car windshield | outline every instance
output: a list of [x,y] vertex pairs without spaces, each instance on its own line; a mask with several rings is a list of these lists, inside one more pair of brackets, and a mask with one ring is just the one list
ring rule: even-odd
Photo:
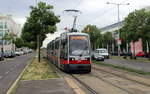
[[5,53],[11,53],[11,51],[5,51]]
[[99,50],[99,53],[107,53],[107,50]]
[[74,56],[81,55],[89,55],[89,41],[87,36],[83,36],[79,35],[81,36],[77,35],[76,36],[74,35],[72,36],[70,36],[70,38],[69,45],[70,43],[69,48],[70,48],[69,51],[70,55],[76,55]]

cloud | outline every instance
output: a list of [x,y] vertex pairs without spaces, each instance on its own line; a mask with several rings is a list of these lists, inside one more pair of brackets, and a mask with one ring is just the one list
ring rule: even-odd
[[24,23],[25,23],[26,19],[25,17],[21,17],[13,16],[14,21],[18,24],[21,24],[22,27]]
[[81,2],[80,6],[77,8],[80,9],[85,12],[93,12],[99,10],[104,7],[106,2],[104,1],[106,0],[83,0],[85,1]]

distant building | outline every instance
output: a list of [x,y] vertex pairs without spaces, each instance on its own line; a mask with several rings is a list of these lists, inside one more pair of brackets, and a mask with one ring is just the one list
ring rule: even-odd
[[103,32],[101,33],[109,32],[113,32],[117,30],[118,30],[118,26],[120,30],[120,27],[121,29],[123,25],[123,21],[120,22],[118,24],[118,22],[104,27],[103,27],[99,29]]
[[[112,34],[116,40],[117,39],[119,38],[117,30],[118,30],[119,27],[119,29],[123,27],[124,23],[124,21],[120,21],[122,22],[118,22],[104,27],[100,28],[101,32],[102,30],[102,34],[103,34],[107,32],[112,32]],[[142,42],[142,41],[140,38],[135,44],[136,48],[135,46],[135,53],[137,53],[141,51],[143,51]],[[130,50],[132,53],[134,49],[133,44],[131,41],[130,46],[131,49]],[[148,6],[144,8],[146,11],[150,11],[150,6]],[[147,47],[147,49],[148,49],[148,48]]]
[[3,36],[4,37],[6,33],[10,33],[10,32],[14,34],[15,35],[17,35],[14,37],[19,37],[21,32],[21,28],[20,25],[19,25],[13,20],[11,15],[0,14],[0,51],[1,49],[1,52],[3,47],[3,51],[8,50],[13,50],[14,52],[15,48],[15,45],[11,43],[13,42],[7,40],[3,40]]
[[118,33],[118,31],[117,30],[123,27],[123,21],[119,22],[106,26],[102,28],[99,29],[102,31],[102,35],[103,34],[107,32],[111,32],[114,38],[117,39],[119,38]]

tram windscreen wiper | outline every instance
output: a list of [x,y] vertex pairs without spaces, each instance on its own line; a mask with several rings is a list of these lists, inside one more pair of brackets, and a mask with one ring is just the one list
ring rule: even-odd
[[86,46],[83,50],[79,56],[81,56],[79,57],[83,56],[84,52],[88,50],[85,50],[89,47]]

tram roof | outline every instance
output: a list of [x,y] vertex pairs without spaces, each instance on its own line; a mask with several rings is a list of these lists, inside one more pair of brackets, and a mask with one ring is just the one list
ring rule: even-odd
[[64,35],[87,35],[89,34],[78,32],[64,32],[66,33],[62,33],[61,36]]

